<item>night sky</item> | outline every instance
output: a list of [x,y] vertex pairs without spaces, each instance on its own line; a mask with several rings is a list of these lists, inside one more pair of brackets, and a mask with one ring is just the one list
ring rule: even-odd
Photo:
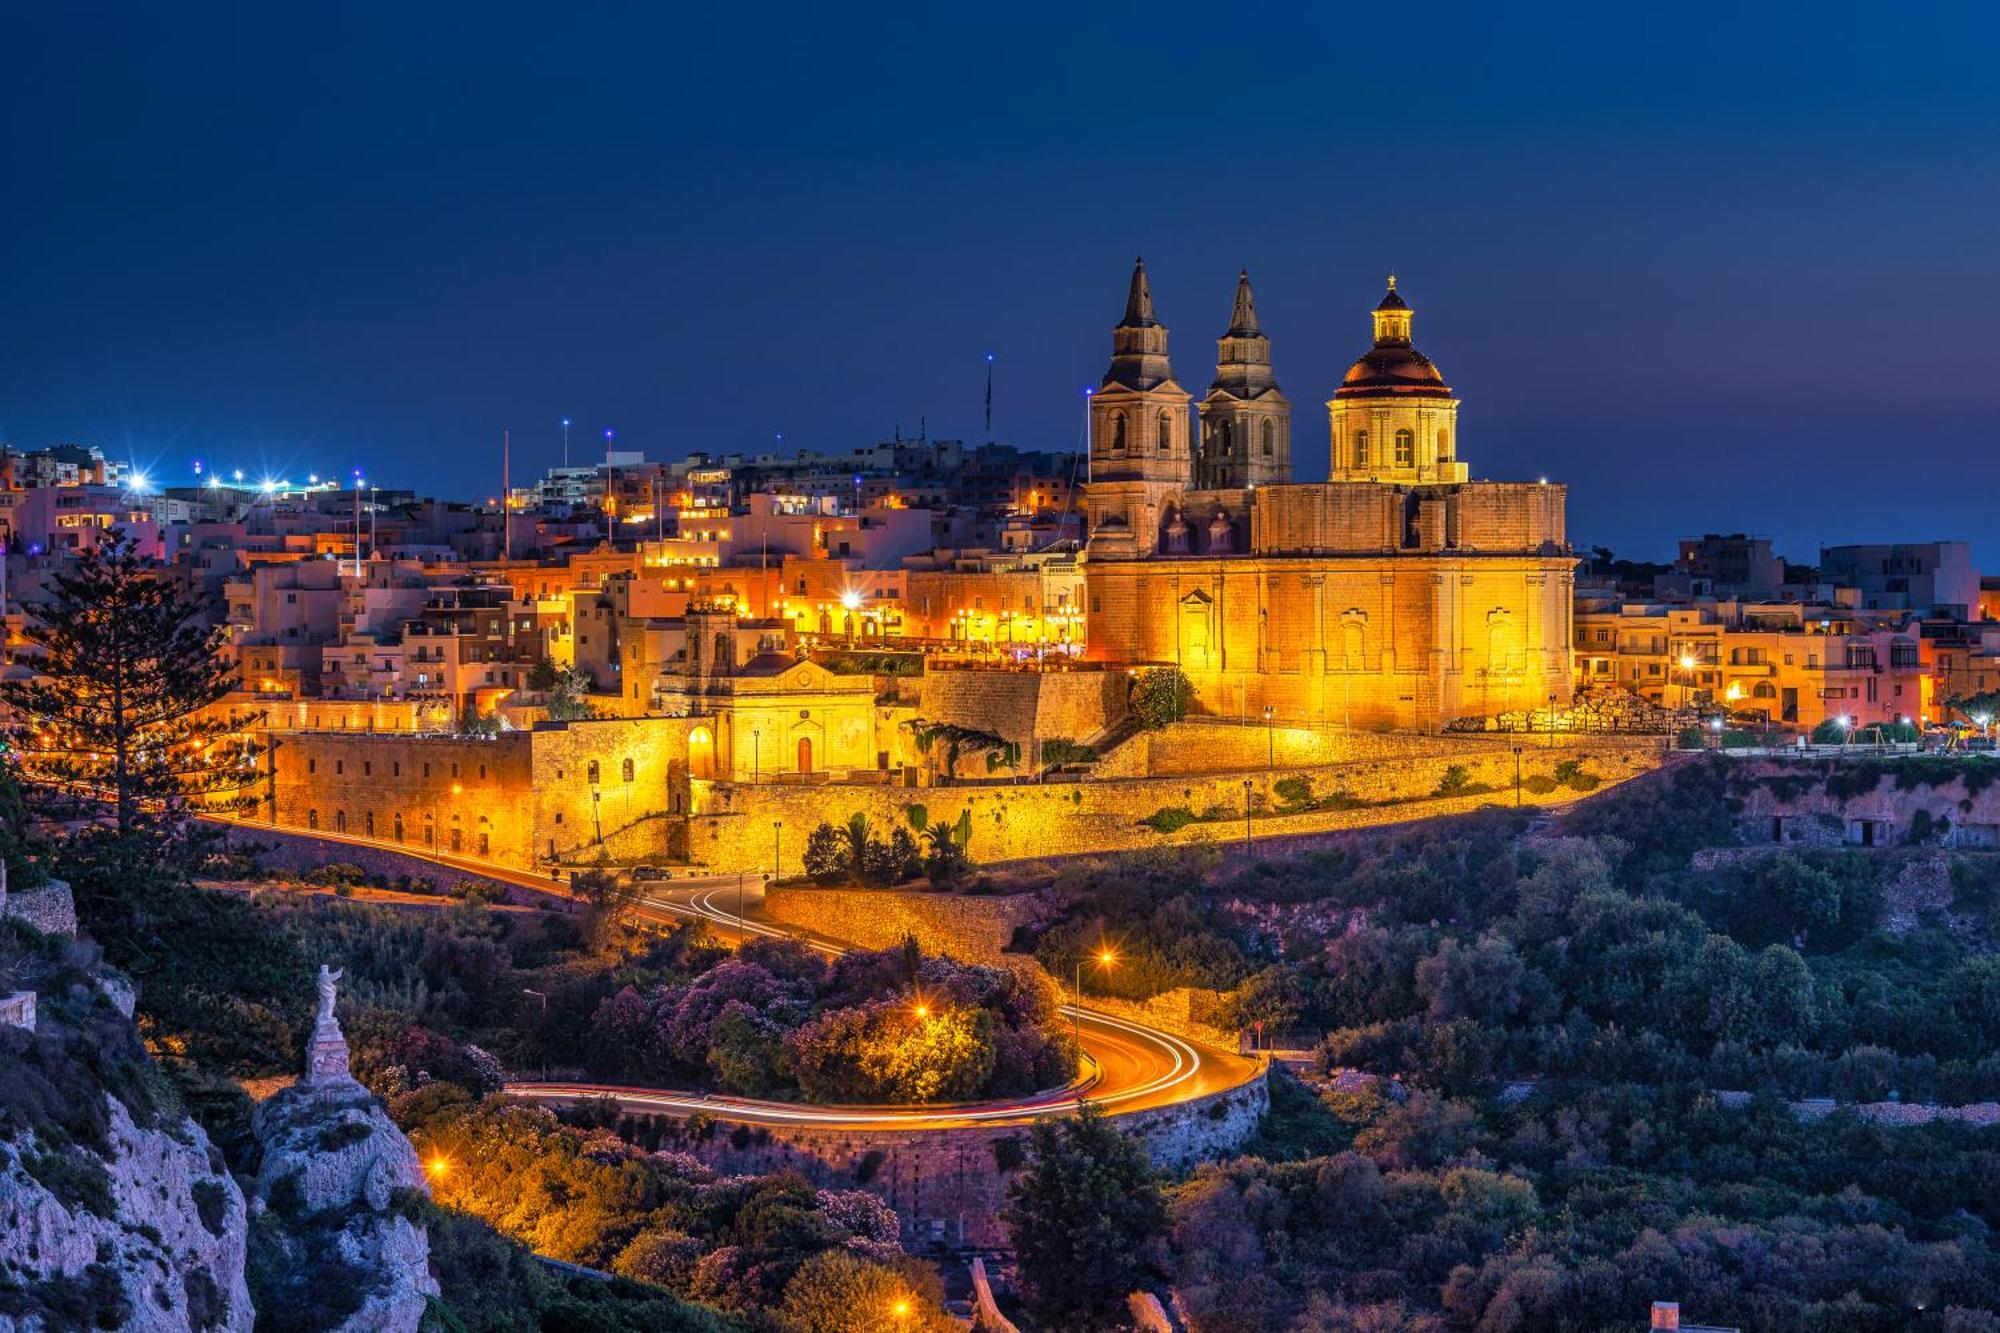
[[466,496],[497,492],[500,430],[513,429],[517,477],[557,461],[565,413],[585,458],[608,426],[655,458],[697,449],[847,449],[927,424],[933,436],[980,438],[985,354],[997,356],[995,437],[1029,447],[1073,447],[1084,386],[1101,376],[1134,253],[1145,254],[1182,385],[1205,391],[1238,268],[1248,264],[1294,419],[1300,480],[1325,476],[1325,399],[1367,341],[1367,314],[1392,270],[1416,310],[1416,337],[1462,397],[1462,453],[1477,476],[1568,481],[1573,541],[1661,558],[1680,534],[1749,529],[1808,559],[1821,541],[1963,538],[1995,566],[1993,420],[2000,401],[2000,81],[1992,74],[1993,20],[1982,7],[1580,5],[1566,12],[1486,3],[1307,6],[866,6],[535,6],[9,5],[0,43],[0,437],[23,449],[81,440],[184,481],[192,458],[294,477],[364,466],[372,480]]

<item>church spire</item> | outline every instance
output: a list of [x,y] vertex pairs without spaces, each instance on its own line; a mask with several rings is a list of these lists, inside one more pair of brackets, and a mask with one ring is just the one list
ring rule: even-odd
[[1124,314],[1119,327],[1143,327],[1157,324],[1151,291],[1142,256],[1136,258]]
[[1230,324],[1224,336],[1233,337],[1261,336],[1261,329],[1255,309],[1251,286],[1246,267],[1239,274]]
[[1135,263],[1123,318],[1113,329],[1114,355],[1103,382],[1107,386],[1116,384],[1139,390],[1146,390],[1172,379],[1172,371],[1168,359],[1168,330],[1157,318],[1149,282],[1141,257]]

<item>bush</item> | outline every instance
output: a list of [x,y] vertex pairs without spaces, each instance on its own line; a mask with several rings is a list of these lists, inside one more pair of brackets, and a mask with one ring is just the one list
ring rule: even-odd
[[1159,809],[1139,822],[1163,834],[1169,834],[1198,821],[1199,817],[1190,809],[1184,806],[1172,806]]
[[1148,729],[1160,729],[1186,718],[1190,713],[1195,695],[1191,681],[1176,667],[1162,667],[1142,671],[1131,688],[1130,710],[1141,727]]
[[1280,809],[1290,812],[1311,809],[1316,804],[1310,779],[1302,775],[1291,775],[1276,781],[1271,788],[1280,803]]
[[108,1172],[102,1160],[80,1148],[25,1154],[22,1160],[23,1168],[67,1209],[86,1212],[107,1220],[116,1218],[116,1207]]

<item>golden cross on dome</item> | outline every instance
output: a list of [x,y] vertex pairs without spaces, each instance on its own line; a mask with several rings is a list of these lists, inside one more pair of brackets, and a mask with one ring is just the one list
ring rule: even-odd
[[1388,277],[1387,281],[1388,289],[1393,292],[1396,288],[1396,277],[1392,272]]

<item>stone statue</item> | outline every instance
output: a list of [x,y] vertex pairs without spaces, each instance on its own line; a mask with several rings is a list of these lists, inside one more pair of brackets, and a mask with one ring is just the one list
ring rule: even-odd
[[319,1003],[316,1026],[324,1027],[335,1024],[334,1010],[335,1006],[336,984],[344,974],[344,969],[329,970],[325,964],[320,964],[318,971],[317,987]]

